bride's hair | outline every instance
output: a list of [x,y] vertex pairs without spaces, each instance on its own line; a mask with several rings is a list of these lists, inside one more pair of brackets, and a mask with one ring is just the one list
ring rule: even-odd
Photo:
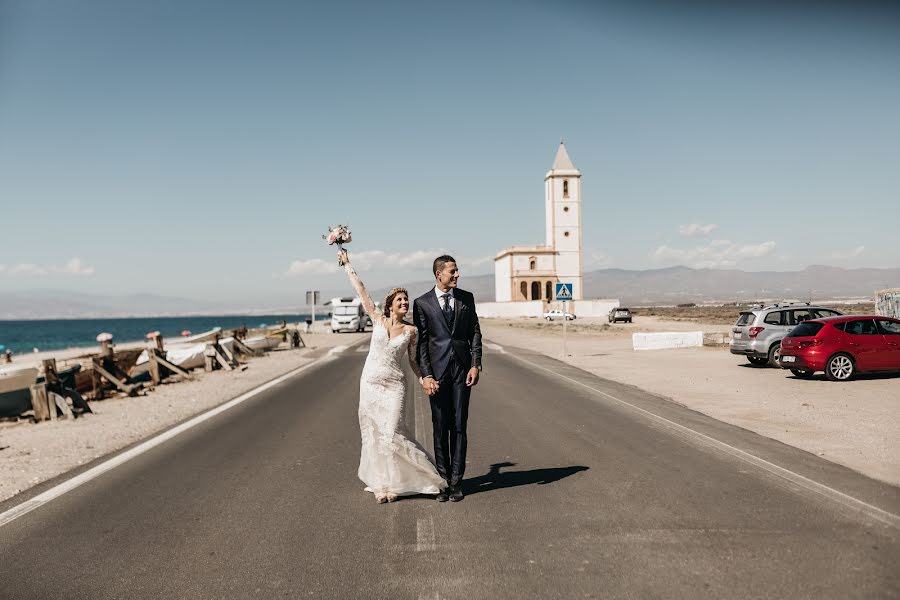
[[386,297],[384,302],[383,309],[383,314],[386,318],[390,316],[390,311],[393,301],[398,294],[402,293],[407,295],[407,299],[409,296],[408,292],[405,288],[399,287],[393,287],[390,291]]

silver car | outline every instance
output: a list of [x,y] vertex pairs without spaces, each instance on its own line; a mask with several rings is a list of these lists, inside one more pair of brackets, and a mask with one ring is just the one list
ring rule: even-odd
[[746,356],[750,363],[757,366],[770,365],[779,369],[780,348],[782,340],[795,325],[807,320],[841,315],[841,313],[832,309],[816,306],[811,306],[807,303],[780,303],[769,306],[759,307],[741,313],[732,330],[732,338],[730,344],[730,353]]

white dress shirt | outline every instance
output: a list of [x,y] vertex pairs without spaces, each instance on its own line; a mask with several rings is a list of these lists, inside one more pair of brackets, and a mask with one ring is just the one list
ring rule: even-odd
[[[436,287],[433,289],[438,300],[438,304],[442,311],[444,308],[444,301],[442,296],[446,293],[441,291]],[[449,302],[451,310],[455,310],[455,300],[453,292],[455,291],[451,288],[447,293],[451,294],[450,295]]]

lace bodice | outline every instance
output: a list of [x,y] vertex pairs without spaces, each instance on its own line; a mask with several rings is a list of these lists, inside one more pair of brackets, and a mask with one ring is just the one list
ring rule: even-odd
[[373,332],[370,344],[370,351],[366,363],[366,368],[383,374],[402,377],[402,368],[401,364],[402,352],[405,350],[409,359],[409,363],[416,377],[420,379],[421,375],[415,356],[415,351],[417,340],[417,331],[414,325],[406,326],[404,332],[391,338],[388,333],[387,322],[384,316],[377,311],[373,301],[353,268],[350,264],[345,264],[344,267],[354,288],[361,300],[364,308],[373,321]]
[[369,378],[382,378],[399,379],[403,378],[402,359],[403,353],[406,352],[411,366],[418,376],[418,370],[415,360],[415,344],[416,332],[414,327],[410,326],[401,334],[390,338],[385,324],[383,320],[374,323],[370,347],[363,372],[363,376]]

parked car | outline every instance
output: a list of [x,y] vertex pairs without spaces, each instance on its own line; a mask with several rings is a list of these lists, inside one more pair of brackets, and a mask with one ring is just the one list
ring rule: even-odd
[[832,381],[845,381],[851,379],[857,372],[900,370],[900,319],[888,317],[851,315],[806,321],[794,328],[783,340],[781,346],[781,365],[798,377],[805,378],[811,377],[816,371],[824,371],[827,378]]
[[543,316],[546,320],[551,321],[565,318],[565,320],[573,320],[576,318],[574,314],[567,312],[563,313],[563,311],[558,309],[553,309],[549,311],[544,313]]
[[609,323],[614,323],[619,321],[623,321],[628,323],[632,323],[632,314],[629,308],[623,307],[618,307],[613,309],[609,312],[608,319]]
[[798,324],[808,320],[842,315],[838,311],[818,306],[812,306],[807,303],[781,303],[741,312],[732,330],[732,338],[730,344],[730,353],[745,356],[752,365],[761,366],[768,364],[776,368],[781,366],[778,361],[782,339]]

